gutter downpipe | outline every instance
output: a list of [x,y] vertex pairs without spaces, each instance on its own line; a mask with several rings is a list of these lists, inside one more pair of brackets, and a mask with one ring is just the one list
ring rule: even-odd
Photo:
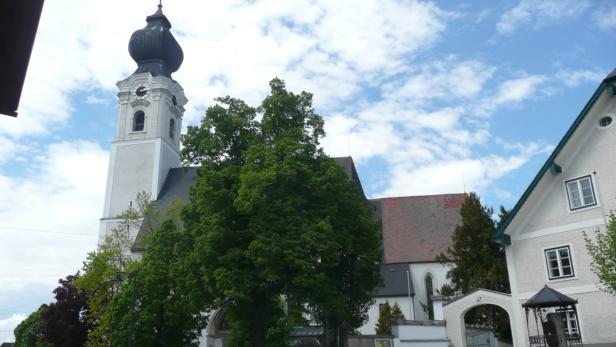
[[410,265],[409,263],[409,268],[406,272],[407,276],[407,289],[409,301],[409,311],[413,320],[415,320],[414,300],[415,299],[411,297],[410,282]]

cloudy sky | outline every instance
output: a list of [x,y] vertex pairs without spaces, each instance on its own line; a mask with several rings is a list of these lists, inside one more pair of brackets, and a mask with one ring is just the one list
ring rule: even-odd
[[[173,77],[183,86],[190,101],[183,125],[195,124],[216,96],[231,95],[255,104],[266,94],[268,81],[276,75],[286,81],[290,90],[314,92],[317,109],[326,121],[327,138],[323,142],[326,151],[333,156],[353,155],[366,192],[372,197],[478,191],[488,205],[512,207],[553,148],[607,73],[616,66],[616,3],[607,0],[467,1],[361,0],[287,0],[239,1],[166,0],[164,9],[185,52],[184,66]],[[155,11],[156,0],[80,0],[53,0],[45,4],[17,119],[0,117],[0,342],[12,340],[12,328],[43,302],[50,302],[57,279],[77,271],[87,252],[95,248],[106,179],[109,151],[116,119],[115,82],[128,76],[136,68],[126,49],[131,32],[145,25],[145,17]]]

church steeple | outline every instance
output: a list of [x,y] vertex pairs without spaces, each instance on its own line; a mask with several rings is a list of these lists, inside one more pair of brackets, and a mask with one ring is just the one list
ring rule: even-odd
[[125,79],[117,83],[119,109],[116,135],[112,144],[105,202],[100,233],[101,241],[118,222],[117,216],[128,208],[140,192],[149,193],[152,200],[157,200],[160,191],[170,169],[181,166],[180,153],[180,133],[185,105],[188,101],[180,84],[171,78],[171,74],[179,69],[183,59],[182,49],[170,32],[171,24],[159,6],[158,11],[146,18],[147,26],[132,33],[129,44],[129,52],[138,66],[137,70]]
[[156,12],[146,18],[147,26],[134,32],[131,37],[129,43],[129,52],[134,61],[138,64],[138,68],[134,73],[149,72],[154,76],[161,75],[168,77],[174,72],[178,70],[182,63],[183,59],[183,53],[182,49],[170,31],[171,23],[163,13],[162,8],[162,4],[159,4]]

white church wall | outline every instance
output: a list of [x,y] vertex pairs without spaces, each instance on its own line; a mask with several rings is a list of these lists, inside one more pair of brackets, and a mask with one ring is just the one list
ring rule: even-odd
[[410,264],[413,286],[415,291],[416,311],[416,320],[428,320],[429,318],[428,313],[424,311],[420,303],[428,304],[425,280],[428,274],[432,275],[433,291],[432,295],[437,295],[436,290],[440,289],[443,284],[448,283],[446,276],[448,270],[448,266],[437,262],[430,263],[416,263]]

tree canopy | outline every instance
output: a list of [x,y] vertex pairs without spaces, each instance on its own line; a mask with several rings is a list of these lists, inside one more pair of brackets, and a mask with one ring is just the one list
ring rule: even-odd
[[226,318],[233,327],[235,342],[238,346],[284,346],[289,324],[280,299],[285,296],[292,302],[305,303],[294,308],[306,307],[329,327],[344,334],[361,325],[371,300],[372,290],[379,284],[380,239],[365,199],[339,166],[319,149],[319,140],[324,134],[322,118],[312,108],[312,95],[305,92],[296,95],[287,91],[282,80],[274,79],[270,84],[270,93],[258,108],[252,107],[240,100],[228,97],[217,99],[218,104],[208,109],[199,127],[190,127],[184,139],[183,159],[186,164],[200,164],[198,178],[191,190],[191,201],[184,213],[185,228],[194,235],[195,247],[192,255],[200,264],[206,298],[210,298],[212,307],[225,307]]
[[43,336],[43,324],[42,315],[47,308],[47,304],[42,304],[37,311],[32,313],[14,329],[15,342],[14,347],[52,347],[52,345],[44,341]]

